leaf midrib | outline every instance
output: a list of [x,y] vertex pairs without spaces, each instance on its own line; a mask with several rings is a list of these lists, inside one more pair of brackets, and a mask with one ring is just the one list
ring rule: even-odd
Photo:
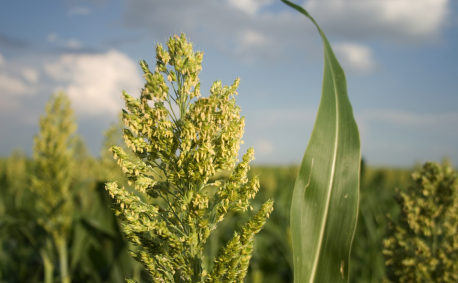
[[[331,180],[329,186],[327,199],[321,228],[317,250],[315,257],[314,264],[311,275],[310,282],[313,282],[315,277],[322,244],[323,240],[324,231],[326,226],[328,212],[329,210],[329,206],[334,178],[334,173],[336,164],[338,137],[339,132],[338,128],[339,116],[339,112],[337,92],[334,70],[332,66],[328,59],[328,64],[330,69],[334,86],[335,97],[336,101],[336,133],[334,149],[334,153],[331,174]],[[323,42],[327,39],[323,38],[321,29],[319,29]],[[325,54],[329,57],[327,47],[325,47]],[[326,46],[325,41],[324,44]]]

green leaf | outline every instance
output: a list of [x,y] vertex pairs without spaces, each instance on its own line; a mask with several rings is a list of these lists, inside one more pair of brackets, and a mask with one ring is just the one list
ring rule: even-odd
[[338,62],[326,37],[313,18],[303,8],[288,1],[281,1],[305,15],[316,25],[323,41],[324,55],[324,73],[321,99],[315,123],[301,166],[295,185],[291,207],[291,224],[294,270],[294,282],[298,283],[309,282],[348,282],[349,278],[348,272],[351,246],[356,226],[359,195],[360,151],[359,133],[353,114],[352,108],[347,94],[345,74]]

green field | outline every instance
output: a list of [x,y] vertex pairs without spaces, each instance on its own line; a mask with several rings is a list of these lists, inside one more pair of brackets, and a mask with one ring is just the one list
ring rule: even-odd
[[[142,277],[146,278],[141,266],[127,254],[127,249],[135,249],[123,237],[117,225],[117,221],[109,207],[111,200],[104,188],[104,182],[115,179],[122,180],[124,175],[108,154],[98,158],[90,156],[81,140],[76,148],[78,158],[74,160],[76,164],[72,173],[71,194],[61,202],[72,201],[72,210],[63,214],[59,207],[54,208],[55,218],[67,218],[71,223],[67,232],[69,236],[67,240],[69,271],[72,282],[124,282],[124,278],[129,277],[136,279],[140,282]],[[0,282],[43,282],[44,274],[44,265],[42,254],[47,253],[54,266],[53,280],[59,283],[60,265],[56,249],[50,240],[51,236],[43,227],[44,215],[42,204],[44,200],[40,200],[31,188],[35,170],[35,163],[18,150],[9,157],[0,159]],[[399,213],[394,201],[395,187],[404,188],[409,184],[411,169],[374,168],[362,165],[360,203],[357,229],[352,250],[351,269],[351,282],[380,282],[384,276],[384,261],[382,253],[382,242],[386,229],[386,215]],[[245,282],[293,282],[291,243],[289,233],[289,212],[291,195],[299,166],[258,166],[251,167],[250,174],[260,176],[261,188],[253,203],[255,212],[266,199],[275,198],[274,210],[264,228],[256,238],[254,252]],[[241,225],[246,222],[251,213],[235,213],[221,223],[220,228],[211,235],[206,247],[204,264],[209,267],[217,253],[219,246],[230,239],[234,230],[239,230]],[[113,132],[107,132],[107,145],[116,140]],[[227,172],[216,176],[223,179],[228,176]]]

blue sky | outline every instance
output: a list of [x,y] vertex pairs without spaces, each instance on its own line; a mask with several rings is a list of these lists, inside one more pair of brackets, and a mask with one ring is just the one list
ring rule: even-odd
[[[116,118],[116,114],[123,105],[120,96],[122,88],[132,95],[138,95],[143,82],[137,60],[144,59],[152,65],[154,61],[154,44],[164,42],[171,35],[185,32],[196,48],[205,52],[201,77],[204,97],[213,81],[222,80],[223,84],[231,84],[237,76],[241,78],[238,101],[246,118],[243,150],[254,145],[257,164],[291,164],[300,162],[312,129],[320,97],[323,59],[319,35],[308,19],[276,0],[243,0],[159,1],[151,0],[111,1],[107,0],[89,1],[0,1],[0,156],[7,156],[15,147],[22,147],[28,154],[32,151],[33,137],[38,132],[38,117],[43,113],[46,101],[54,91],[63,90],[70,96],[78,117],[79,131],[94,154],[99,154],[104,131]],[[307,0],[297,2],[312,14],[325,32],[346,72],[349,94],[361,134],[362,153],[368,164],[378,166],[408,166],[428,160],[440,161],[446,156],[458,165],[458,20],[458,2],[447,0]]]

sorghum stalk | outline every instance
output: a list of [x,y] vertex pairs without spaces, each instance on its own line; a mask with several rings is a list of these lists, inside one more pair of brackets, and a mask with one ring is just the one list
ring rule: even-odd
[[[228,212],[244,210],[250,208],[250,199],[254,197],[260,187],[258,178],[247,179],[249,163],[254,157],[254,151],[251,147],[236,166],[237,156],[244,128],[244,117],[240,117],[240,108],[234,102],[240,80],[236,79],[233,85],[223,87],[220,81],[213,82],[208,99],[200,96],[200,86],[198,75],[201,70],[203,52],[193,52],[192,43],[187,42],[185,34],[168,39],[166,51],[159,43],[156,47],[156,68],[152,73],[145,61],[140,61],[146,82],[138,100],[123,92],[127,110],[123,110],[123,120],[128,129],[124,129],[125,144],[133,151],[134,156],[129,155],[117,146],[112,146],[111,150],[130,183],[138,191],[157,201],[150,202],[142,201],[139,196],[118,187],[116,182],[107,183],[106,188],[114,199],[113,210],[122,222],[122,228],[129,241],[143,248],[129,253],[143,265],[154,282],[242,282],[249,264],[253,243],[253,237],[262,227],[272,209],[273,200],[267,201],[260,210],[230,242],[220,252],[210,273],[202,269],[202,247],[212,231]],[[227,181],[208,182],[218,171],[234,169]],[[216,188],[216,193],[209,195],[210,188]],[[170,82],[168,86],[164,77]],[[174,68],[168,70],[167,65]]]
[[44,283],[53,283],[54,271],[54,265],[48,253],[50,252],[45,248],[40,248],[40,255],[43,261],[44,269]]

